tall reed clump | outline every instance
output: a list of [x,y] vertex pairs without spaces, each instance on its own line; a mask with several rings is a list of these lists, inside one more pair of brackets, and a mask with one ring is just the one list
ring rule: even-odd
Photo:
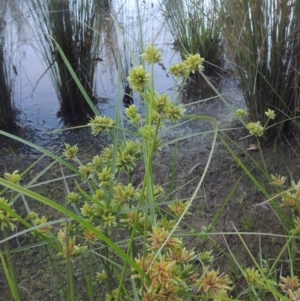
[[205,74],[210,74],[217,69],[222,66],[222,56],[221,31],[217,25],[218,15],[218,1],[215,0],[211,1],[200,0],[202,1],[180,0],[161,0],[161,5],[168,28],[173,36],[175,41],[174,44],[176,49],[180,52],[182,59],[185,59],[188,54],[193,53],[193,54],[197,53],[204,57],[205,57],[204,70]]
[[94,76],[97,64],[101,60],[99,56],[101,37],[100,33],[103,21],[103,10],[109,5],[109,1],[95,0],[90,1],[80,0],[69,0],[59,1],[55,0],[41,1],[41,0],[22,1],[29,13],[34,26],[37,30],[38,40],[41,46],[42,54],[50,71],[51,77],[60,101],[60,115],[68,122],[85,119],[92,114],[90,108],[68,69],[61,55],[57,50],[56,43],[62,48],[63,52],[90,99],[95,103],[94,90]]
[[227,47],[234,63],[235,70],[241,85],[251,121],[266,124],[268,117],[264,114],[269,108],[277,112],[277,122],[270,121],[265,132],[266,136],[280,135],[289,132],[294,118],[298,115],[300,102],[299,96],[300,46],[300,2],[295,0],[289,1],[245,1],[221,1],[221,7],[220,17],[225,39],[227,40]]
[[11,96],[12,88],[12,74],[11,70],[13,70],[13,66],[9,66],[6,60],[8,59],[8,49],[6,49],[6,45],[5,41],[7,36],[7,27],[5,21],[6,14],[5,14],[7,3],[2,3],[0,6],[0,67],[0,129],[6,131],[11,131],[15,129],[16,125],[14,118],[14,114],[15,112],[12,100],[12,94]]

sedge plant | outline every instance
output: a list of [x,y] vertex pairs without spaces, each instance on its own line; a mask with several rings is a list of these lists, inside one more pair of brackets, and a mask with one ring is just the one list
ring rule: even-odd
[[269,125],[277,125],[268,128],[264,133],[266,137],[276,137],[284,134],[289,135],[298,113],[299,103],[299,27],[300,5],[299,1],[259,1],[244,1],[220,1],[220,19],[228,53],[228,58],[232,59],[232,65],[239,80],[248,111],[251,120],[265,124],[269,118],[264,114],[268,109],[275,110],[277,115],[276,122],[271,121]]
[[14,58],[11,56],[12,46],[10,43],[12,38],[10,37],[16,35],[13,31],[12,27],[8,26],[6,22],[14,22],[9,19],[8,10],[8,4],[5,0],[4,2],[0,4],[0,13],[2,17],[0,21],[0,129],[6,131],[13,132],[16,128],[16,124],[14,116],[15,114],[15,110],[12,97],[13,78],[17,74],[17,70],[15,65]]
[[[67,268],[67,285],[63,294],[64,300],[75,300],[78,293],[73,279],[75,264],[84,261],[89,268],[83,268],[90,300],[195,300],[201,298],[217,300],[228,298],[232,283],[227,275],[210,266],[214,255],[205,252],[201,255],[203,266],[200,270],[192,262],[198,256],[195,250],[186,246],[178,231],[179,224],[186,216],[197,193],[188,201],[172,201],[167,207],[168,215],[162,214],[160,202],[164,197],[164,190],[161,185],[155,183],[152,168],[153,157],[164,145],[159,133],[166,123],[178,123],[184,116],[184,106],[171,100],[168,95],[155,92],[152,70],[153,64],[159,63],[162,58],[161,54],[152,44],[145,49],[141,57],[145,65],[133,67],[129,72],[128,80],[133,91],[139,94],[146,108],[145,117],[134,104],[125,109],[125,118],[133,129],[122,134],[121,116],[117,115],[116,119],[98,115],[91,119],[88,125],[91,129],[92,135],[106,134],[111,138],[112,144],[107,146],[89,162],[83,163],[78,157],[79,146],[66,144],[61,158],[38,147],[34,146],[74,172],[78,177],[75,189],[70,190],[66,180],[62,177],[67,189],[66,205],[62,205],[20,184],[21,177],[18,171],[6,174],[4,179],[0,179],[0,184],[20,195],[32,198],[50,207],[66,218],[63,224],[60,219],[51,222],[44,216],[29,209],[27,221],[23,220],[19,214],[8,209],[13,203],[5,197],[0,204],[1,209],[6,214],[1,216],[0,225],[5,228],[16,221],[21,223],[40,240],[46,242],[52,249],[51,254],[56,254],[54,261],[64,261]],[[182,77],[186,80],[189,74],[202,70],[203,59],[198,54],[190,56],[179,66],[170,67],[170,72],[177,78]],[[138,162],[144,162],[145,172],[138,186],[132,183],[132,176]],[[118,239],[120,232],[125,239]]]
[[104,10],[109,7],[109,1],[96,0],[90,1],[80,1],[74,0],[60,1],[53,0],[49,1],[23,1],[22,4],[29,15],[34,28],[38,29],[36,33],[47,69],[44,73],[49,72],[60,102],[60,107],[59,114],[67,124],[82,120],[86,121],[93,113],[68,68],[64,59],[56,47],[56,43],[58,43],[77,77],[80,81],[86,93],[93,102],[96,103],[95,92],[95,82],[94,78],[97,64],[103,60],[99,56],[99,50],[103,41],[100,34],[104,20]]
[[169,29],[174,39],[175,47],[179,52],[183,61],[189,53],[197,53],[204,57],[205,57],[204,68],[205,75],[210,75],[219,68],[222,67],[222,56],[221,33],[220,29],[217,25],[218,12],[218,1],[209,1],[175,0],[161,0],[160,2],[168,29]]

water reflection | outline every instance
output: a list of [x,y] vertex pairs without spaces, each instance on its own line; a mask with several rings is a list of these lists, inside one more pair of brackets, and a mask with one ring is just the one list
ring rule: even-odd
[[[143,46],[151,42],[162,49],[164,58],[164,64],[167,68],[172,63],[178,62],[179,58],[172,49],[172,37],[165,29],[162,17],[159,12],[158,2],[154,3],[146,1],[139,4],[139,11],[136,5],[138,1],[113,1],[113,6],[110,14],[106,14],[105,22],[100,34],[104,45],[99,45],[99,57],[102,61],[98,66],[95,74],[96,92],[96,97],[100,100],[98,106],[104,114],[113,115],[115,110],[115,101],[118,93],[117,89],[118,73],[116,66],[118,56],[121,56],[121,74],[123,89],[125,89],[128,69],[133,65],[138,64],[139,55]],[[40,33],[39,28],[33,27],[28,21],[29,12],[25,12],[19,1],[11,0],[10,4],[15,22],[12,22],[14,29],[18,34],[19,40],[15,42],[15,53],[18,58],[18,76],[15,91],[15,99],[22,112],[20,122],[25,127],[29,126],[40,131],[40,135],[45,134],[48,130],[63,127],[56,115],[59,105],[55,92],[48,75],[43,50],[39,47],[36,36]],[[170,90],[173,85],[173,80],[167,76],[167,72],[161,65],[155,68],[156,89],[161,92]],[[137,95],[134,100],[138,102]],[[142,25],[139,21],[141,17]]]
[[[164,59],[162,65],[157,65],[154,70],[155,88],[158,92],[172,94],[174,86],[174,82],[167,70],[171,64],[181,61],[180,56],[173,49],[173,38],[166,28],[164,18],[160,13],[159,2],[145,1],[141,2],[133,0],[114,1],[110,11],[105,14],[100,34],[101,39],[97,56],[102,61],[97,64],[95,76],[95,96],[98,100],[97,106],[102,114],[114,117],[117,97],[122,100],[127,82],[128,70],[132,67],[140,64],[140,54],[144,46],[152,43],[162,50]],[[20,125],[24,128],[23,138],[48,148],[54,145],[62,145],[61,140],[68,140],[71,134],[74,143],[79,143],[80,136],[72,131],[61,132],[59,140],[57,134],[48,134],[54,129],[59,129],[66,126],[55,116],[59,108],[59,102],[48,73],[44,58],[44,52],[39,47],[36,35],[40,33],[39,29],[31,25],[28,21],[28,13],[24,11],[18,0],[14,0],[10,2],[12,10],[14,31],[18,32],[18,39],[15,43],[14,55],[18,58],[17,70],[18,74],[15,90],[15,98],[21,111]],[[192,113],[199,112],[206,115],[210,107],[217,115],[223,107],[220,100],[209,103],[210,105],[203,106],[201,100],[211,96],[204,93],[205,87],[199,82],[191,88],[183,100],[189,102],[198,102],[198,104],[187,106],[187,111]],[[133,95],[134,102],[142,109],[143,105],[138,95]],[[118,80],[120,75],[122,83],[118,92]]]

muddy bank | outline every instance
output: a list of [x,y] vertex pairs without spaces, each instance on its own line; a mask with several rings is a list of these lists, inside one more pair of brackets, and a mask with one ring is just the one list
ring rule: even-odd
[[[207,99],[214,96],[212,92],[204,97],[203,87],[195,85],[199,92],[193,92],[194,96],[187,94],[193,104],[187,106],[187,114],[207,115],[215,118],[220,129],[215,143],[213,143],[215,126],[210,120],[197,119],[161,134],[166,144],[162,151],[155,156],[153,167],[155,182],[163,186],[166,193],[166,200],[171,199],[187,200],[192,197],[206,168],[208,168],[190,210],[192,214],[181,224],[180,231],[186,236],[185,240],[189,247],[194,247],[197,252],[213,248],[217,259],[214,264],[222,271],[228,271],[234,266],[231,260],[223,254],[230,254],[228,247],[240,259],[243,266],[254,266],[240,239],[236,234],[236,230],[243,232],[261,232],[262,236],[242,235],[255,257],[262,250],[264,258],[272,262],[283,245],[284,240],[262,234],[282,234],[282,228],[269,205],[257,206],[266,200],[265,196],[260,192],[227,150],[221,138],[225,139],[255,178],[264,185],[270,195],[276,192],[268,183],[261,167],[266,166],[268,174],[277,174],[288,176],[289,183],[292,175],[294,180],[300,180],[298,143],[297,139],[289,140],[290,146],[285,142],[263,146],[264,161],[258,151],[245,152],[248,145],[254,142],[251,138],[245,138],[248,134],[239,124],[234,116],[219,98]],[[57,283],[53,275],[53,270],[49,264],[49,256],[44,248],[32,248],[13,255],[21,294],[24,301],[56,300],[61,298]],[[84,163],[90,161],[108,142],[106,136],[92,137],[86,128],[82,133],[76,132],[63,137],[55,151],[60,154],[64,142],[78,145],[80,149],[78,156]],[[8,142],[7,151],[0,159],[0,173],[11,172],[17,169],[23,171],[40,157],[36,152],[30,153],[29,148],[18,145],[18,149],[9,153],[10,147]],[[35,187],[32,189],[60,203],[65,204],[68,190],[62,181],[57,180],[45,185]],[[235,108],[239,108],[242,102],[236,83],[231,78],[221,82],[227,87],[226,98]],[[85,285],[80,259],[74,265],[76,287],[79,288],[78,300],[85,300],[89,297]],[[32,168],[22,182],[27,183],[36,177],[40,172],[51,164],[52,160],[46,157]],[[31,209],[45,215],[53,220],[59,217],[57,213],[33,200],[26,199]],[[61,175],[61,168],[57,163],[39,178],[38,182],[59,179]],[[20,248],[34,242],[30,233],[10,241],[12,248]],[[0,289],[4,292],[5,300],[9,300],[9,290],[2,270],[0,274]],[[141,164],[133,174],[133,183],[139,184],[143,177],[143,169]],[[22,217],[26,217],[26,209],[22,200],[18,200],[15,207]],[[206,231],[211,225],[213,219],[222,208],[222,212],[216,220],[210,236],[202,236],[201,232]],[[68,186],[71,191],[75,187],[74,178],[68,178]],[[171,140],[190,135],[191,137],[175,143]],[[175,168],[176,176],[173,185],[171,179]],[[59,264],[57,268],[64,272],[65,266]],[[207,165],[211,151],[213,151],[211,162]],[[235,290],[238,291],[241,284],[237,282]],[[174,160],[174,148],[177,153]]]

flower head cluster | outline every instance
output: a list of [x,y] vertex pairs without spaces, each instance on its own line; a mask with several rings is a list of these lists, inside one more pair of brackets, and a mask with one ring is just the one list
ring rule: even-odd
[[6,207],[13,211],[16,211],[12,209],[12,204],[9,203],[8,200],[2,197],[0,197],[0,228],[2,232],[5,229],[14,230],[16,227],[15,223],[18,221],[17,218],[13,217],[5,208]]
[[238,118],[242,118],[246,116],[247,114],[247,112],[243,109],[237,109],[235,113]]
[[119,290],[117,289],[115,289],[110,292],[112,293],[106,293],[105,297],[105,301],[117,301],[118,299]]
[[124,214],[125,215],[124,218],[120,219],[121,224],[122,223],[129,229],[133,228],[136,223],[137,223],[138,228],[143,228],[144,224],[144,220],[145,220],[143,215],[142,214],[142,213],[135,211],[130,211]]
[[267,113],[266,111],[265,113],[268,118],[272,120],[274,120],[276,116],[276,115],[274,110],[268,109]]
[[21,179],[21,175],[20,175],[18,170],[16,170],[12,173],[6,173],[4,174],[4,178],[8,181],[15,184],[19,184],[19,183]]
[[293,210],[299,210],[300,208],[300,194],[299,196],[297,192],[291,192],[289,191],[282,195],[282,202],[281,206],[289,208]]
[[45,235],[50,236],[51,236],[51,231],[52,227],[53,226],[49,225],[47,218],[44,216],[43,215],[40,219],[37,214],[37,216],[33,219],[31,219],[32,223],[36,226],[39,226],[37,230],[39,232]]
[[[180,202],[173,203],[169,205],[168,206],[169,209],[171,213],[175,215],[175,216],[179,218],[187,209],[189,205],[189,203],[188,202],[178,201]],[[191,213],[187,211],[186,214],[186,215],[190,215]]]
[[79,193],[72,192],[68,194],[67,197],[67,203],[70,204],[78,204],[78,203],[82,197],[81,196]]
[[87,124],[91,127],[93,136],[94,135],[96,135],[99,133],[103,131],[110,132],[115,126],[115,120],[111,119],[113,118],[102,116],[96,116],[92,119],[91,119],[89,123]]
[[132,68],[129,72],[128,80],[131,87],[133,91],[138,92],[143,92],[143,91],[147,86],[149,82],[149,75],[142,65],[138,67]]
[[141,116],[138,112],[138,110],[136,106],[134,105],[130,105],[127,109],[126,107],[125,113],[128,117],[132,123],[133,124],[137,126],[141,121]]
[[298,277],[296,276],[290,278],[288,275],[285,279],[285,277],[281,277],[281,283],[279,285],[282,290],[287,293],[290,291],[295,291],[299,289],[300,289],[300,283]]
[[169,71],[175,78],[186,77],[190,74],[189,73],[184,62],[183,62],[176,64],[172,65],[169,69]]
[[194,54],[196,55],[189,54],[184,61],[178,64],[173,65],[169,68],[169,72],[176,78],[185,77],[189,76],[191,73],[194,74],[197,72],[202,72],[204,69],[203,62],[204,64],[204,58],[203,58],[198,54]]
[[144,52],[141,56],[143,60],[145,60],[148,64],[152,64],[161,62],[162,58],[162,54],[161,53],[157,48],[150,44],[144,51]]
[[201,262],[201,263],[205,265],[210,263],[213,262],[214,258],[214,256],[212,254],[212,250],[210,251],[206,251],[200,252],[198,257]]
[[122,142],[119,147],[119,150],[117,154],[117,158],[116,167],[117,171],[122,171],[128,174],[131,173],[134,169],[139,159],[141,158],[142,154],[142,145],[139,141],[130,141]]
[[204,61],[204,58],[201,58],[199,54],[194,54],[196,55],[188,55],[185,60],[184,63],[188,72],[194,74],[197,72],[202,72],[204,69],[203,65]]
[[126,185],[125,185],[121,183],[116,183],[113,188],[113,198],[116,203],[121,205],[122,204],[129,204],[138,199],[140,195],[140,191],[137,189],[130,183]]
[[270,184],[275,186],[280,187],[284,186],[284,184],[286,181],[287,177],[283,176],[275,175],[276,176],[272,175],[271,176],[271,180]]
[[77,159],[78,147],[77,145],[71,146],[71,145],[66,143],[65,146],[65,148],[63,152],[63,155],[66,159],[71,160],[75,160]]
[[199,293],[204,294],[205,298],[205,299],[209,299],[218,300],[229,299],[228,294],[232,289],[230,285],[232,283],[228,276],[224,274],[220,274],[218,270],[217,271],[213,270],[209,270],[205,268],[199,280],[196,281],[195,286],[196,292]]
[[101,271],[103,272],[97,272],[96,276],[96,280],[99,282],[103,282],[107,280],[108,277],[106,271],[104,270]]
[[167,248],[171,248],[174,249],[179,248],[182,246],[182,242],[180,239],[173,237],[169,237],[170,235],[169,231],[165,230],[164,228],[154,227],[152,230],[152,232],[148,232],[149,250],[157,250],[163,247]]
[[111,167],[104,167],[98,174],[98,179],[100,183],[101,184],[99,184],[102,188],[107,189],[110,187],[112,180],[113,182],[114,176],[111,170]]
[[259,121],[257,122],[249,122],[247,125],[247,129],[248,129],[250,134],[257,137],[261,137],[264,133],[264,129],[260,122]]
[[60,230],[57,237],[59,242],[60,250],[58,254],[58,256],[65,258],[69,258],[72,260],[76,257],[81,255],[84,254],[87,249],[87,247],[79,244],[76,244],[76,237],[74,236],[70,238],[65,230]]
[[[191,280],[195,273],[191,263],[196,257],[194,250],[187,250],[184,246],[181,240],[171,237],[167,241],[168,231],[154,226],[148,238],[149,244],[153,246],[149,248],[149,252],[144,256],[139,255],[135,260],[138,266],[144,271],[147,276],[143,278],[143,285],[139,292],[139,293],[144,295],[144,300],[176,300],[181,301],[186,299],[183,297],[190,295],[190,286]],[[154,250],[155,250],[161,247],[161,255],[156,258]],[[142,278],[140,274],[134,274],[132,278]],[[162,246],[164,242],[168,242],[163,246]]]
[[[98,240],[99,242],[99,238],[95,232],[90,229],[84,229],[83,234],[85,241],[88,242],[92,244],[95,244]],[[101,227],[100,226],[96,226],[95,228],[100,231],[101,231]]]
[[260,272],[257,270],[253,268],[247,268],[245,271],[244,275],[246,280],[248,284],[258,287],[262,281]]

